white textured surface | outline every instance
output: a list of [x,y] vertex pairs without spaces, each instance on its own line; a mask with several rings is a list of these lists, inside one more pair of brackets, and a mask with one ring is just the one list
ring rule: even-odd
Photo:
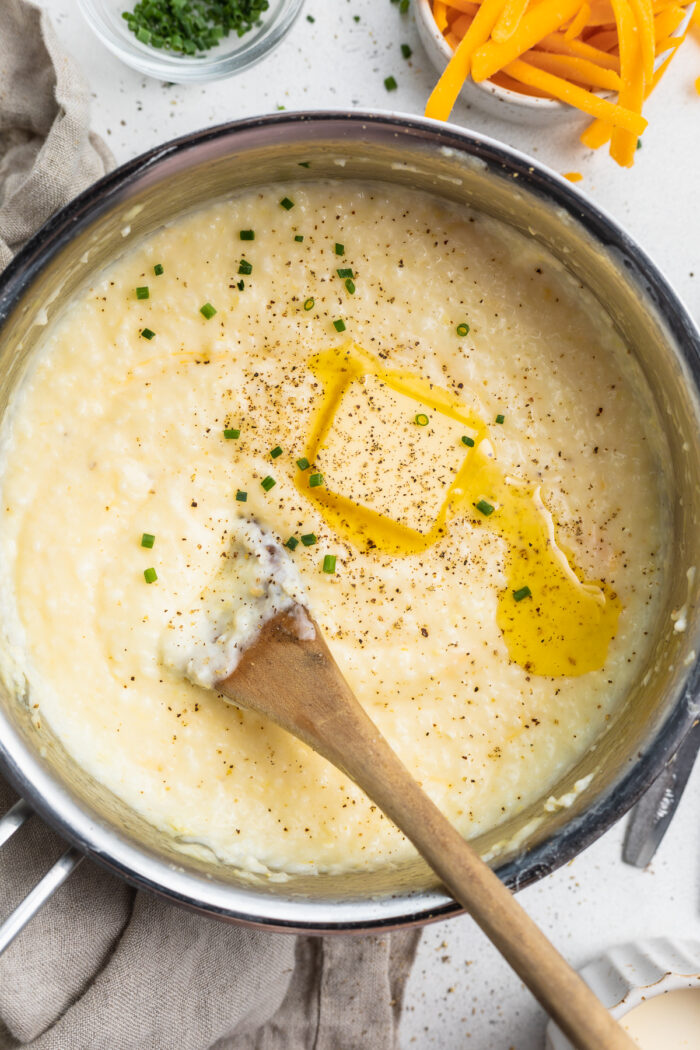
[[[401,17],[390,0],[307,0],[305,11],[316,18],[312,25],[303,16],[271,59],[236,79],[205,86],[169,87],[126,69],[90,34],[71,0],[44,0],[65,42],[82,62],[94,93],[93,125],[107,140],[120,162],[164,140],[206,126],[277,109],[392,107],[420,114],[432,82],[432,68],[422,51],[410,16]],[[686,44],[646,109],[650,124],[633,171],[620,171],[603,152],[591,153],[578,145],[575,127],[531,128],[500,122],[459,105],[454,114],[456,122],[509,143],[559,171],[580,171],[585,177],[579,187],[624,224],[663,269],[700,322],[700,210],[697,197],[700,162],[700,99],[692,83],[700,74],[700,48],[693,39]],[[618,825],[568,867],[520,894],[521,901],[572,963],[579,966],[612,943],[661,934],[690,937],[700,936],[700,764],[690,781],[676,817],[649,872],[637,872],[620,862],[623,825]],[[403,1034],[404,1046],[447,1050],[541,1050],[546,1019],[526,991],[468,919],[459,919],[427,928],[408,989]],[[407,41],[415,52],[409,63],[402,59],[398,45]],[[388,75],[395,75],[399,89],[388,95],[382,83]]]

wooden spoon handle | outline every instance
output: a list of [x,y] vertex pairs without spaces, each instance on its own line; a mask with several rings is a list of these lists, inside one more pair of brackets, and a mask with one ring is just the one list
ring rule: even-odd
[[414,780],[354,696],[328,650],[319,630],[315,641],[299,643],[294,626],[286,629],[283,621],[264,630],[263,644],[246,653],[232,676],[217,686],[224,694],[273,718],[349,775],[413,843],[454,897],[464,906],[578,1050],[636,1050],[636,1043],[621,1029],[591,991],[538,928],[493,871],[488,867]]

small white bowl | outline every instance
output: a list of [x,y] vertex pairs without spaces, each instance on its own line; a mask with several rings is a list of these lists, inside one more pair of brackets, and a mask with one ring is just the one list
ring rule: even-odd
[[[580,971],[580,975],[615,1019],[619,1020],[641,1003],[662,994],[682,989],[697,989],[700,995],[700,941],[662,938],[652,938],[638,941],[609,949],[603,956],[587,965]],[[572,1045],[555,1024],[550,1020],[546,1032],[546,1050],[573,1050]]]
[[[492,116],[522,124],[535,125],[544,125],[556,120],[591,119],[566,103],[524,94],[501,87],[488,80],[478,83],[468,77],[459,94],[464,101],[477,107]],[[424,47],[437,72],[441,75],[452,56],[453,52],[437,25],[433,13],[430,0],[414,0],[415,17],[419,36]]]
[[[478,83],[468,77],[463,86],[460,93],[462,99],[492,116],[518,123],[535,126],[548,124],[554,121],[582,122],[589,123],[592,119],[589,115],[566,103],[555,100],[531,96],[501,87],[488,80]],[[417,27],[420,39],[436,70],[441,74],[453,55],[453,51],[438,28],[433,13],[430,0],[413,0]],[[680,37],[686,31],[695,6],[694,0],[686,5],[686,16],[671,36]],[[665,52],[656,58],[655,70],[662,65],[669,53]],[[600,93],[602,97],[607,97],[605,93]]]

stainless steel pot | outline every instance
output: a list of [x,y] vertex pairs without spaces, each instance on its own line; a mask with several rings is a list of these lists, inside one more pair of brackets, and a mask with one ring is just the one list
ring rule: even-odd
[[[43,328],[83,281],[126,249],[132,239],[146,235],[184,210],[255,184],[311,178],[370,179],[419,188],[499,217],[545,245],[600,299],[635,354],[665,426],[677,495],[673,513],[674,561],[665,608],[649,644],[645,669],[605,734],[553,790],[558,796],[592,772],[592,782],[568,809],[544,815],[541,801],[476,842],[481,851],[494,852],[499,874],[515,890],[548,873],[583,849],[626,811],[667,762],[698,713],[700,629],[692,567],[700,563],[700,334],[660,273],[623,230],[553,174],[495,142],[427,121],[377,114],[313,113],[280,115],[223,126],[169,143],[119,168],[52,218],[10,265],[0,280],[0,410],[4,411]],[[298,877],[272,883],[221,865],[190,858],[77,767],[47,727],[34,729],[27,704],[6,689],[0,691],[0,764],[25,801],[0,824],[0,842],[34,809],[73,846],[4,934],[5,943],[84,853],[135,885],[213,916],[275,929],[330,931],[409,925],[456,913],[458,906],[441,892],[429,870],[419,861],[366,873]],[[685,630],[672,614],[684,607]]]

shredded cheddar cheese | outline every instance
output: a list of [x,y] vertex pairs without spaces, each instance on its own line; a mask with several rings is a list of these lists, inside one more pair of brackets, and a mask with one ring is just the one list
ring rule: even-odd
[[[436,23],[454,53],[428,100],[425,115],[447,121],[467,76],[479,83],[487,80],[521,94],[566,102],[595,118],[580,138],[584,145],[594,150],[610,142],[611,157],[624,168],[633,165],[639,137],[648,124],[642,114],[643,104],[659,81],[688,32],[687,0],[431,0]],[[700,27],[700,0],[689,22],[696,32]],[[570,173],[566,177],[578,182],[579,173]],[[700,77],[694,85],[700,94]]]

